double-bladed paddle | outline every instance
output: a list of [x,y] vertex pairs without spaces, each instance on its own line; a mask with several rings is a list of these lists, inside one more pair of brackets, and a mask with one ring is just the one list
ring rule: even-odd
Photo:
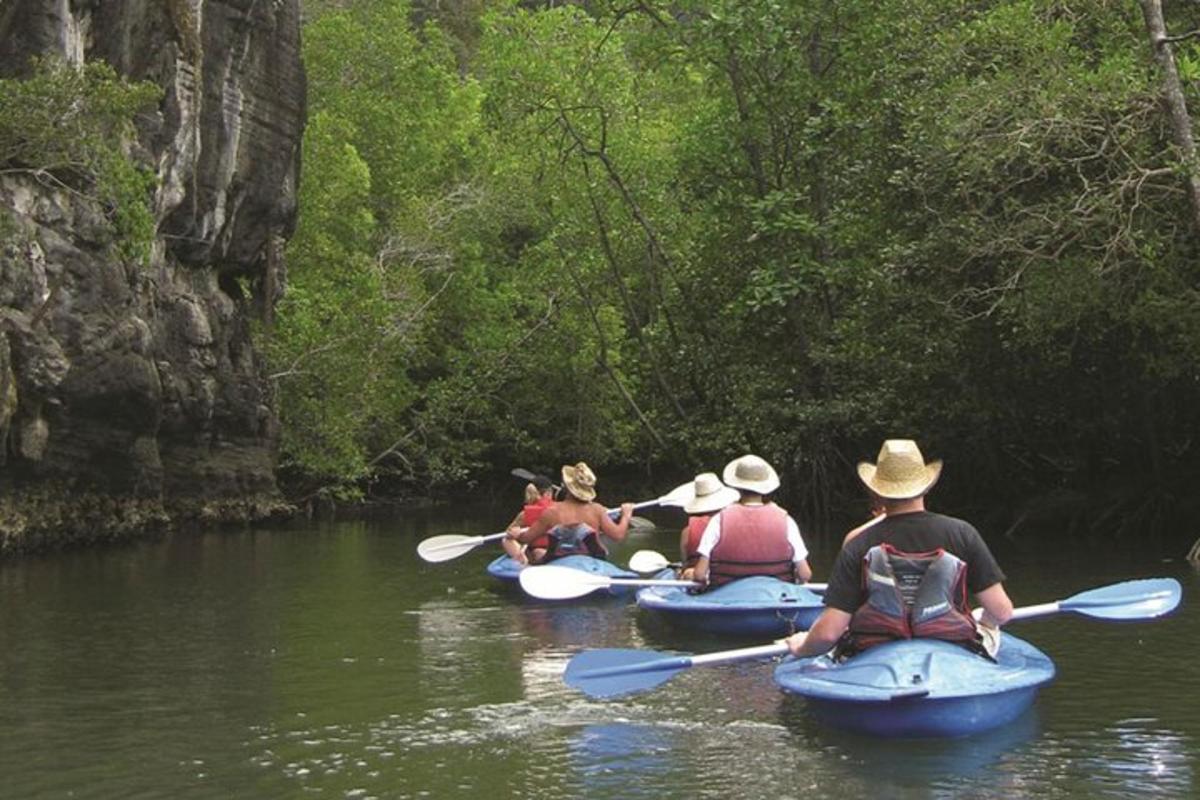
[[428,538],[419,543],[417,549],[418,555],[427,562],[436,563],[447,561],[457,558],[488,542],[500,541],[507,536],[507,532],[500,532],[484,536],[474,536],[455,534],[440,535]]
[[[518,478],[528,482],[532,482],[539,477],[543,478],[549,482],[550,479],[523,468],[518,467],[511,470],[510,474]],[[550,483],[550,485],[556,492],[562,489],[561,485]]]
[[[680,672],[691,667],[776,657],[789,653],[786,643],[775,644],[697,655],[663,653],[649,650],[607,649],[584,651],[572,658],[564,673],[564,683],[592,697],[607,698],[648,690],[664,683]],[[1128,581],[1083,592],[1064,600],[1015,609],[1012,619],[1017,620],[1063,612],[1071,612],[1098,619],[1126,621],[1153,619],[1169,613],[1177,607],[1181,596],[1181,586],[1175,579],[1160,578]]]
[[537,598],[558,600],[582,597],[599,589],[605,589],[617,586],[665,586],[689,588],[698,588],[700,584],[693,581],[666,579],[623,578],[588,572],[570,567],[549,564],[530,566],[522,570],[519,577],[520,584],[527,593]]
[[[429,562],[443,562],[459,557],[485,543],[502,540],[506,535],[505,531],[484,536],[475,536],[452,534],[440,535],[423,540],[417,547],[419,557]],[[692,485],[690,482],[677,487],[667,494],[655,499],[636,503],[633,510],[656,506],[677,506],[687,502],[692,497]],[[606,511],[610,516],[619,514],[621,509],[610,509]]]
[[[660,586],[686,588],[700,588],[702,584],[695,581],[667,579],[625,578],[589,572],[573,568],[550,564],[528,567],[521,572],[519,579],[522,587],[528,594],[541,599],[570,599],[584,596],[599,589],[623,586],[638,587]],[[818,592],[825,590],[825,584],[804,584],[805,588]]]

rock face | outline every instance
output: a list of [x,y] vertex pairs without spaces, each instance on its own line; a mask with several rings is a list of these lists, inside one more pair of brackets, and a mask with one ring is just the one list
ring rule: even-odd
[[284,509],[274,479],[277,419],[265,370],[250,336],[254,321],[267,322],[284,282],[280,249],[294,222],[305,87],[301,61],[299,0],[10,0],[0,6],[0,76],[21,75],[34,54],[54,52],[73,62],[102,59],[133,79],[154,81],[165,91],[158,113],[140,121],[133,153],[158,173],[156,242],[148,265],[121,264],[104,241],[102,211],[81,197],[23,174],[0,174],[0,211],[12,219],[0,237],[0,555],[66,543],[138,535],[190,518],[222,520],[260,517]]

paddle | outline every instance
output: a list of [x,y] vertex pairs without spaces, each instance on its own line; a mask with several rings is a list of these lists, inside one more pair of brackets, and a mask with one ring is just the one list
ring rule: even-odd
[[[529,567],[520,573],[520,583],[528,594],[543,599],[568,599],[582,597],[598,589],[605,589],[617,586],[660,586],[690,588],[698,588],[703,585],[693,581],[666,579],[622,578],[588,572],[583,570],[549,564]],[[824,591],[826,584],[805,584],[805,588],[818,592]]]
[[[566,684],[596,698],[607,698],[646,690],[664,683],[678,673],[693,666],[711,665],[779,656],[789,653],[785,643],[759,646],[700,655],[678,655],[646,650],[610,649],[584,651],[572,658],[563,674]],[[1124,582],[1083,592],[1061,601],[1015,609],[1013,619],[1023,619],[1061,612],[1072,612],[1099,619],[1129,621],[1159,617],[1172,611],[1179,603],[1182,588],[1175,579],[1144,579]]]
[[669,562],[666,557],[657,551],[649,550],[637,550],[628,562],[628,568],[632,571],[642,573],[655,573],[667,568],[676,568],[681,565],[677,562]]
[[[643,517],[633,516],[630,521],[630,526],[631,530],[642,531],[647,531],[654,530],[657,526],[653,521]],[[540,477],[544,477],[523,468],[518,467],[511,470],[512,475],[523,480],[531,482]],[[556,492],[560,491],[562,487],[551,482],[550,486]],[[545,480],[550,481],[546,477]]]
[[[487,542],[498,541],[506,536],[505,531],[485,536],[475,536],[451,534],[432,537],[422,541],[418,546],[418,555],[426,561],[435,563],[451,560],[464,554]],[[667,494],[653,500],[644,501],[634,505],[634,510],[655,506],[675,506],[684,504],[691,496],[691,482],[677,487]],[[621,509],[608,509],[607,513],[611,516],[619,515]]]
[[606,589],[615,586],[670,586],[691,588],[701,586],[697,582],[665,579],[619,578],[568,567],[549,564],[526,567],[521,571],[519,579],[522,587],[528,594],[541,599],[570,599],[584,596],[598,589]]
[[419,543],[417,549],[418,554],[423,560],[433,563],[443,562],[457,558],[485,543],[502,540],[507,535],[506,531],[484,536],[474,536],[454,534],[441,535],[428,538]]
[[[510,474],[518,478],[532,483],[536,478],[544,477],[523,468],[518,467],[511,470]],[[551,483],[550,485],[556,492],[561,490],[562,486]],[[549,481],[549,477],[544,479]]]
[[[1127,621],[1151,619],[1168,613],[1176,608],[1181,598],[1181,587],[1177,580],[1168,578],[1157,578],[1128,581],[1079,593],[1065,600],[1014,609],[1012,620],[1019,620],[1065,612],[1070,612],[1097,619]],[[976,609],[974,613],[977,620],[981,616],[982,609]]]

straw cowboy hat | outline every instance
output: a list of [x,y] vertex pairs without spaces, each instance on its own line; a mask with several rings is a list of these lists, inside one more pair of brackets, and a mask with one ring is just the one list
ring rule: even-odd
[[941,459],[925,464],[923,455],[914,441],[897,439],[884,441],[876,463],[860,462],[857,468],[859,477],[870,490],[882,498],[899,500],[916,498],[928,492],[938,480],[943,465]]
[[696,476],[693,483],[693,498],[684,505],[684,511],[688,514],[700,514],[713,513],[738,500],[740,496],[738,491],[724,485],[715,473],[708,472]]
[[723,480],[726,485],[737,489],[759,494],[768,494],[779,487],[780,482],[777,474],[768,462],[755,455],[749,454],[738,458],[726,465],[723,472]]
[[561,473],[564,486],[571,495],[577,499],[586,502],[592,501],[596,495],[595,487],[596,477],[590,468],[583,462],[579,462],[573,466],[566,465],[561,468]]

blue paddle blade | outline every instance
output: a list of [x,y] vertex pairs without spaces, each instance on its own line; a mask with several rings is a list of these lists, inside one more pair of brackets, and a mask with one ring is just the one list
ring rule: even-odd
[[1091,617],[1112,620],[1139,620],[1155,618],[1171,612],[1178,606],[1181,598],[1181,586],[1177,580],[1169,578],[1160,578],[1128,581],[1083,592],[1059,603],[1060,610],[1074,612]]
[[623,649],[600,649],[582,652],[571,659],[564,673],[564,683],[594,698],[609,698],[651,689],[665,682],[679,672],[691,666],[691,658],[687,656],[670,656],[651,650]]

